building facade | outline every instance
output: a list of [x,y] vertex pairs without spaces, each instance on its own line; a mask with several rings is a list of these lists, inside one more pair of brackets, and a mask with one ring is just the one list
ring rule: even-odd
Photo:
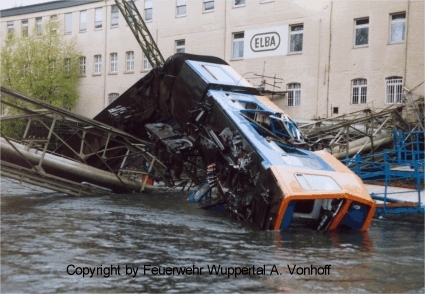
[[[382,1],[368,0],[344,0],[340,1],[324,0],[164,0],[134,0],[135,5],[144,19],[164,58],[178,52],[217,56],[223,59],[252,84],[266,90],[280,93],[267,95],[294,119],[306,120],[330,117],[370,107],[377,110],[396,104],[405,102],[404,94],[411,89],[414,99],[424,95],[424,2],[419,0]],[[83,1],[57,1],[1,11],[0,36],[2,43],[11,29],[20,34],[31,33],[33,27],[41,26],[51,18],[57,18],[61,23],[66,38],[76,38],[77,50],[81,52],[80,64],[81,76],[79,86],[80,98],[73,111],[88,117],[94,116],[150,70],[150,65],[113,0],[87,0]]]

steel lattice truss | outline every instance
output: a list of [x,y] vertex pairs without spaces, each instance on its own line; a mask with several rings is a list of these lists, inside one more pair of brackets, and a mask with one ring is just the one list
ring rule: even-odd
[[379,112],[375,112],[370,109],[362,110],[327,119],[323,119],[316,122],[300,126],[303,131],[311,141],[322,140],[331,150],[333,155],[340,159],[360,153],[370,154],[387,144],[392,142],[392,130],[397,129],[408,131],[409,127],[400,115],[401,107],[392,107]]
[[164,64],[164,59],[147,27],[133,1],[115,0],[115,2],[117,5],[128,25],[142,49],[145,56],[153,67],[158,66]]
[[[178,178],[162,163],[151,153],[152,147],[150,143],[140,139],[125,132],[94,120],[83,117],[41,101],[29,97],[1,86],[1,107],[7,115],[1,116],[1,175],[72,195],[91,195],[96,192],[105,193],[105,188],[117,192],[140,192],[146,190],[158,189],[189,188],[194,184],[199,184],[205,175],[203,170],[195,157],[192,163],[184,167],[183,172]],[[159,186],[152,186],[153,178]]]

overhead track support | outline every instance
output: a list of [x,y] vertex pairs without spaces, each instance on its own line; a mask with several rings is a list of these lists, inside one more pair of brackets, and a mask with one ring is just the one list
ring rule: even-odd
[[133,1],[115,0],[115,2],[139,44],[145,56],[153,67],[161,66],[165,62],[163,56],[159,50],[157,45],[145,23],[140,14]]

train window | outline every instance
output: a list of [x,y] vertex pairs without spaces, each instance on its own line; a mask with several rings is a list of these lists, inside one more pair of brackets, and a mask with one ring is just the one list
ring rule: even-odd
[[202,65],[203,68],[216,80],[222,83],[230,84],[234,84],[236,81],[225,71],[222,68],[218,66],[208,65]]
[[319,175],[303,174],[296,174],[295,176],[300,185],[304,190],[313,191],[337,191],[341,190],[341,188],[331,177]]
[[270,124],[274,133],[279,136],[283,136],[289,138],[301,139],[301,132],[293,121],[285,115],[280,115],[280,117],[274,116],[270,116]]
[[241,105],[244,109],[251,110],[263,110],[263,108],[258,105],[258,104],[250,102],[248,102],[240,100],[234,100],[232,99],[231,101],[236,104]]

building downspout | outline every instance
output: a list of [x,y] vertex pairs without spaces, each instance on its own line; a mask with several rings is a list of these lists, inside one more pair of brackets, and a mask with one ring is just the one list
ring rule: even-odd
[[105,19],[104,38],[104,80],[103,90],[104,94],[103,96],[104,102],[104,108],[107,106],[109,101],[107,101],[106,91],[106,87],[107,69],[107,44],[108,40],[107,36],[108,24],[107,19],[108,21],[107,4],[107,0],[104,0],[105,14],[103,15],[106,15]]
[[407,47],[408,39],[408,32],[410,27],[409,22],[410,24],[410,14],[409,16],[410,9],[410,5],[411,1],[409,0],[408,1],[408,2],[406,14],[406,19],[407,19],[406,23],[406,27],[405,45],[405,50],[404,55],[405,53],[404,68],[404,73],[403,86],[406,86],[407,84],[407,63],[408,45]]
[[327,88],[326,107],[326,118],[330,117],[329,116],[329,90],[330,74],[330,70],[331,66],[330,65],[331,60],[332,36],[332,22],[333,4],[333,0],[331,0],[330,16],[329,33],[329,45],[328,58],[327,77]]
[[317,78],[316,97],[316,113],[315,118],[318,118],[319,116],[319,94],[320,88],[319,90],[320,82],[320,60],[321,42],[321,32],[322,18],[320,18],[319,23],[319,36],[318,55],[318,63],[317,74]]
[[227,3],[228,2],[224,1],[224,32],[224,41],[223,43],[224,45],[223,60],[226,60],[226,42],[227,26]]

